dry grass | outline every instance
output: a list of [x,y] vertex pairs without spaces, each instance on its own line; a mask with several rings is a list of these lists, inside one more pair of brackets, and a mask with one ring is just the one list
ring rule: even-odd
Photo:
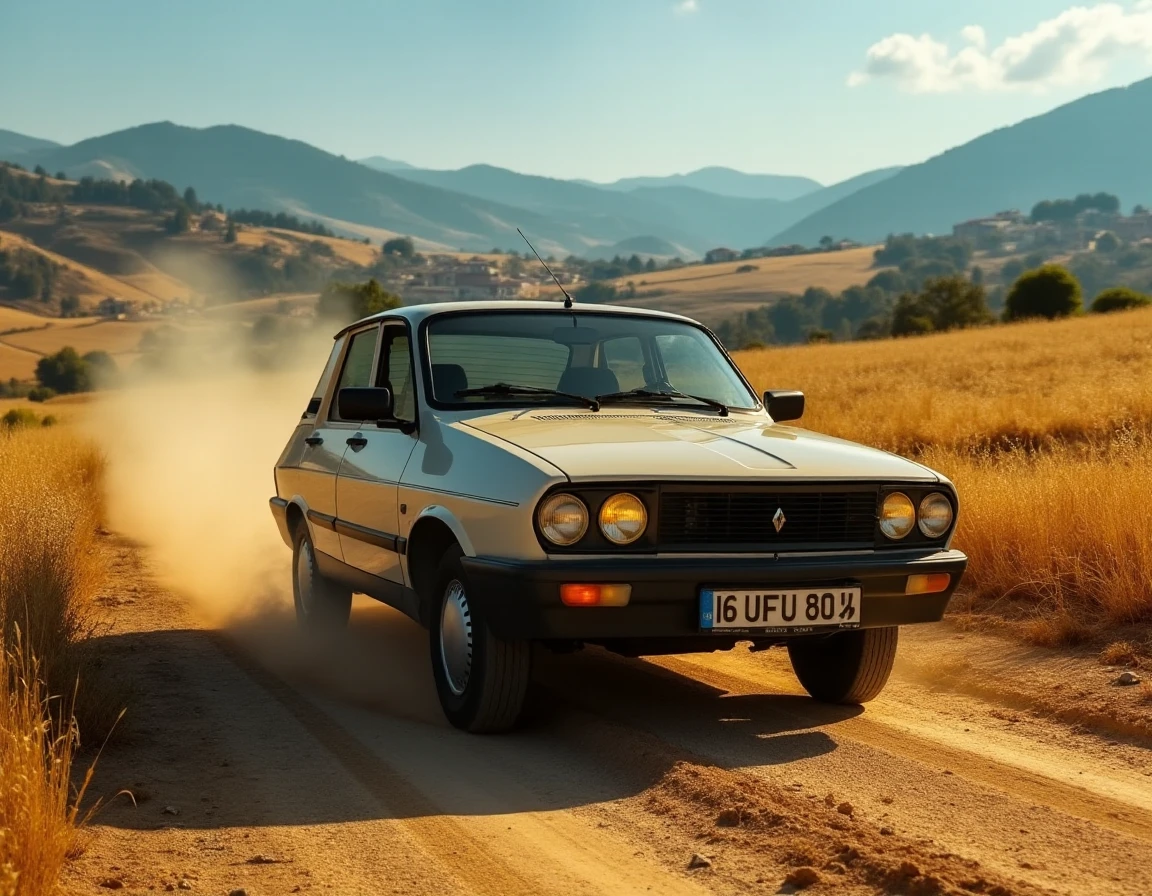
[[[77,846],[77,806],[84,792],[74,793],[70,781],[72,761],[80,742],[77,721],[92,739],[100,739],[115,721],[114,699],[89,673],[86,641],[93,629],[90,608],[104,569],[94,540],[102,509],[100,482],[104,460],[93,446],[62,429],[14,428],[0,435],[0,753],[0,895],[53,893],[62,863]],[[74,716],[71,698],[78,694]]]
[[1018,621],[1025,637],[1039,644],[1066,645],[1106,637],[1109,629],[1152,621],[1152,504],[1142,497],[1146,483],[1152,480],[1152,310],[1048,323],[1032,323],[914,339],[743,352],[736,359],[758,388],[802,388],[810,400],[805,426],[920,458],[954,480],[962,498],[956,544],[972,557],[960,607]]
[[82,354],[95,350],[103,350],[113,355],[118,355],[136,350],[144,333],[159,326],[156,322],[136,321],[105,321],[81,326],[51,328],[6,335],[0,338],[5,345],[43,355],[53,353],[66,346],[71,346]]
[[[62,712],[59,699],[48,697],[37,665],[18,644],[0,652],[0,750],[0,896],[38,896],[57,892],[61,867],[81,849],[78,808],[91,776],[91,767],[75,793],[71,781],[72,764],[79,745],[79,733],[66,710]],[[55,721],[62,717],[69,720],[62,724]]]
[[910,339],[796,347],[736,353],[737,362],[758,388],[800,388],[809,396],[805,426],[908,454],[932,447],[968,452],[986,448],[1037,447],[1109,441],[1119,433],[1152,435],[1152,310],[1124,314],[1092,316],[1053,323],[1030,323]]

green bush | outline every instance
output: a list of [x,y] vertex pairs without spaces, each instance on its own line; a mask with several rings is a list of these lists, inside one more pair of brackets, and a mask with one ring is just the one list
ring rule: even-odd
[[0,418],[0,424],[9,431],[23,427],[33,427],[39,425],[40,421],[39,417],[32,411],[26,408],[12,408]]
[[1080,283],[1070,271],[1060,265],[1044,265],[1021,275],[1012,286],[1006,298],[1004,316],[1006,321],[1040,318],[1054,319],[1078,313],[1082,310],[1082,291]]
[[54,389],[46,387],[35,387],[28,391],[27,396],[30,401],[41,403],[55,397],[57,394]]
[[1138,292],[1127,287],[1114,287],[1105,290],[1098,294],[1091,305],[1091,311],[1095,313],[1106,313],[1148,306],[1152,304],[1152,297]]

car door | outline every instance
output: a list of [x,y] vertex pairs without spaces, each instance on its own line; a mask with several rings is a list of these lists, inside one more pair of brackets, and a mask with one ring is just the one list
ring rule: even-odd
[[287,446],[277,465],[278,493],[285,498],[300,496],[310,512],[313,542],[317,550],[336,558],[341,559],[339,540],[333,526],[336,512],[336,478],[346,446],[346,435],[333,430],[327,422],[326,398],[333,393],[340,366],[344,361],[348,340],[345,334],[336,340],[323,373]]
[[372,385],[391,387],[394,398],[394,413],[400,425],[381,429],[374,421],[364,421],[349,441],[337,478],[338,530],[344,562],[369,574],[400,584],[405,584],[400,558],[404,542],[399,536],[399,481],[416,444],[417,405],[410,335],[407,322],[384,321],[376,373]]

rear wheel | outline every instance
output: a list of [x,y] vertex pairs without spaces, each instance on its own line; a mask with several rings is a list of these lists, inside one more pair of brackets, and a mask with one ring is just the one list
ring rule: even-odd
[[794,670],[801,684],[814,699],[829,703],[862,703],[872,700],[881,693],[890,675],[897,650],[899,628],[886,627],[845,631],[826,637],[802,638],[788,642],[788,652]]
[[311,634],[331,634],[346,629],[349,620],[352,596],[351,590],[325,577],[317,566],[315,549],[307,525],[301,521],[295,532],[293,559],[293,593],[297,620],[300,628]]
[[516,725],[524,705],[530,672],[531,642],[522,640],[503,640],[491,634],[481,609],[470,600],[468,580],[460,560],[462,553],[457,545],[446,552],[439,565],[433,593],[429,638],[432,666],[439,698],[446,717],[456,727],[475,733],[507,731]]

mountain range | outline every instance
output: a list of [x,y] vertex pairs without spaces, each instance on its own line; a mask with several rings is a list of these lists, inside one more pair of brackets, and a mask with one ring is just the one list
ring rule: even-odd
[[626,246],[645,246],[650,254],[698,257],[711,248],[816,243],[824,236],[873,242],[893,232],[948,233],[953,223],[1011,207],[1029,209],[1036,201],[1104,190],[1119,195],[1125,204],[1152,204],[1152,172],[1145,149],[1152,137],[1152,83],[1151,79],[1086,97],[1010,127],[994,131],[919,164],[873,171],[827,187],[809,178],[745,173],[717,166],[665,177],[636,177],[605,184],[528,175],[481,163],[449,171],[424,169],[383,156],[352,161],[299,142],[233,125],[196,129],[165,122],[143,125],[65,146],[0,129],[0,158],[79,176],[161,178],[179,187],[194,186],[201,197],[232,208],[252,207],[316,217],[347,233],[408,233],[426,246],[479,250],[520,247],[519,226],[547,253],[600,256]]

